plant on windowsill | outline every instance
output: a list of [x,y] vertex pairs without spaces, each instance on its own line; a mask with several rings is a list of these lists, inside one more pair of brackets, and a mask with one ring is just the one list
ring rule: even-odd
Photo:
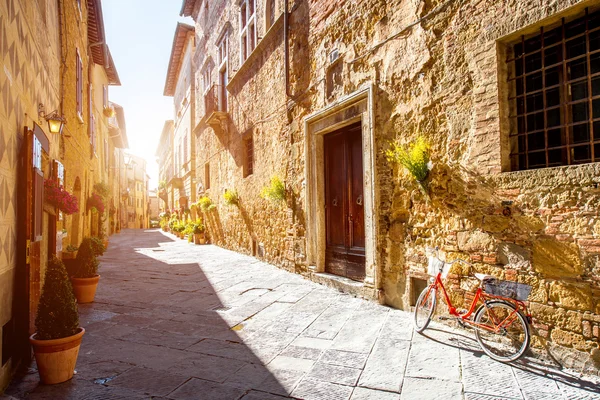
[[44,182],[44,194],[45,202],[58,209],[66,215],[70,215],[79,211],[77,198],[69,193],[53,179],[46,179]]
[[228,190],[230,189],[226,189],[223,195],[224,200],[226,205],[231,206],[238,206],[239,204],[239,196],[236,190],[234,189]]
[[269,200],[275,203],[281,202],[285,201],[286,197],[286,190],[284,182],[276,175],[273,175],[270,180],[270,184],[262,188],[260,195],[263,199]]
[[110,118],[114,117],[116,112],[114,108],[115,107],[108,106],[106,107],[104,107],[103,112],[104,116],[108,118]]
[[78,246],[68,245],[62,252],[61,256],[63,260],[68,259],[75,259],[75,258],[77,254]]
[[94,192],[87,200],[86,204],[87,210],[97,211],[98,213],[103,214],[105,210],[104,202],[103,199],[98,193]]
[[58,258],[54,257],[48,263],[45,276],[43,290],[38,306],[35,324],[37,332],[29,338],[34,350],[39,375],[43,384],[55,384],[67,381],[72,378],[78,355],[82,336],[86,330],[79,326],[78,312],[72,287],[64,265]]
[[434,167],[430,157],[430,146],[422,136],[418,136],[414,141],[408,144],[408,146],[402,145],[397,141],[391,144],[391,148],[386,151],[386,156],[389,162],[398,164],[404,167],[414,178],[423,192],[427,194],[426,180],[430,171]]
[[74,276],[70,277],[73,286],[73,290],[77,299],[80,304],[93,302],[100,276],[97,272],[99,264],[97,256],[103,248],[102,243],[88,237],[83,239],[82,243],[80,244],[75,262],[75,267]]

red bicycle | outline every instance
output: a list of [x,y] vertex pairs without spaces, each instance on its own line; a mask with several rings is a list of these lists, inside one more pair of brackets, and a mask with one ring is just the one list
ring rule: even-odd
[[[447,274],[452,264],[460,262],[473,266],[461,258],[450,262],[441,261],[437,256],[439,248],[431,249],[436,254],[429,256],[428,273],[434,277],[430,279],[430,285],[422,291],[416,303],[414,314],[414,322],[416,331],[420,333],[427,328],[435,312],[437,301],[437,294],[440,289],[451,316],[442,319],[454,318],[461,326],[474,328],[476,338],[483,351],[493,359],[503,362],[512,362],[521,357],[529,347],[530,341],[529,325],[531,324],[531,317],[524,302],[527,298],[531,290],[531,286],[515,282],[499,280],[492,276],[481,274],[471,275],[479,280],[479,284],[473,300],[468,310],[460,311],[453,306],[442,280]],[[476,305],[482,303],[475,312]]]

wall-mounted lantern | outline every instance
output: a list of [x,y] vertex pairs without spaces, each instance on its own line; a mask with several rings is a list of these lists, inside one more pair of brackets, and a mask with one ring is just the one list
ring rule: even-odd
[[62,134],[62,130],[64,126],[65,122],[64,117],[60,116],[57,110],[56,110],[48,114],[45,111],[44,106],[41,102],[38,106],[38,113],[40,118],[44,118],[48,123],[48,127],[50,132],[54,134]]

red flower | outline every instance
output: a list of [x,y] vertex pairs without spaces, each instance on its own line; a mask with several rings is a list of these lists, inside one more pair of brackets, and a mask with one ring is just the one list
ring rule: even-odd
[[87,203],[87,209],[94,208],[101,214],[103,214],[105,209],[105,208],[102,197],[98,194],[94,192],[90,198],[88,198]]
[[57,182],[53,180],[44,180],[45,196],[45,201],[56,207],[65,214],[69,215],[79,211],[77,198],[69,193],[61,186],[59,186]]

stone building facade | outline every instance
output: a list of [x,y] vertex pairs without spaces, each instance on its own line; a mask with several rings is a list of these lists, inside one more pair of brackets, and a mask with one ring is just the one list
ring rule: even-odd
[[127,218],[125,227],[132,229],[144,229],[148,228],[148,191],[149,177],[146,171],[146,161],[144,158],[130,154],[124,154],[124,162],[126,173],[126,185],[124,188],[124,193],[126,197],[127,205]]
[[[183,0],[182,15],[195,18],[196,50],[193,61],[196,86],[196,157],[198,189],[218,206],[205,216],[213,243],[257,256],[308,277],[402,309],[410,309],[427,279],[425,248],[439,246],[448,258],[470,258],[475,267],[451,271],[449,278],[453,301],[462,307],[473,295],[473,282],[468,273],[481,272],[533,286],[529,304],[533,317],[534,348],[549,352],[564,365],[599,373],[600,283],[598,276],[600,258],[599,203],[600,164],[599,119],[600,72],[598,6],[593,1],[433,2],[387,1],[289,1],[286,19],[284,1],[223,1]],[[395,139],[406,145],[421,134],[429,144],[433,167],[423,190],[407,172],[388,161],[385,153]],[[286,183],[286,202],[274,203],[259,197],[261,189],[276,174]],[[235,190],[240,198],[236,207],[224,204],[224,191]]]
[[163,211],[174,209],[173,196],[173,186],[166,184],[172,180],[174,171],[173,160],[173,120],[167,120],[164,124],[155,156],[156,156],[159,166],[159,185],[158,189],[159,205],[159,209]]
[[[31,353],[27,337],[35,330],[34,322],[47,261],[52,254],[60,255],[62,246],[79,243],[82,237],[101,232],[101,227],[84,205],[94,183],[101,182],[111,186],[110,153],[123,144],[115,137],[109,138],[107,121],[103,116],[108,94],[107,85],[120,83],[104,37],[100,0],[78,1],[73,0],[47,1],[4,0],[0,2],[0,56],[4,65],[0,77],[0,114],[0,242],[0,321],[1,337],[0,392],[4,389],[18,365],[28,361]],[[50,181],[56,182],[78,197],[80,211],[70,216],[63,215],[44,201],[44,184]],[[51,133],[47,120],[55,116],[64,118],[65,124],[60,133]],[[102,220],[106,229],[109,221]]]
[[[166,183],[171,194],[172,208],[179,208],[188,209],[192,203],[196,201],[196,186],[195,182],[196,170],[196,159],[192,156],[196,141],[193,132],[193,123],[195,119],[195,82],[193,78],[192,58],[195,51],[195,44],[194,27],[183,23],[178,23],[175,32],[165,85],[164,95],[173,97],[174,103],[174,117],[172,127],[172,159],[173,173]],[[165,129],[169,129],[165,124]]]

